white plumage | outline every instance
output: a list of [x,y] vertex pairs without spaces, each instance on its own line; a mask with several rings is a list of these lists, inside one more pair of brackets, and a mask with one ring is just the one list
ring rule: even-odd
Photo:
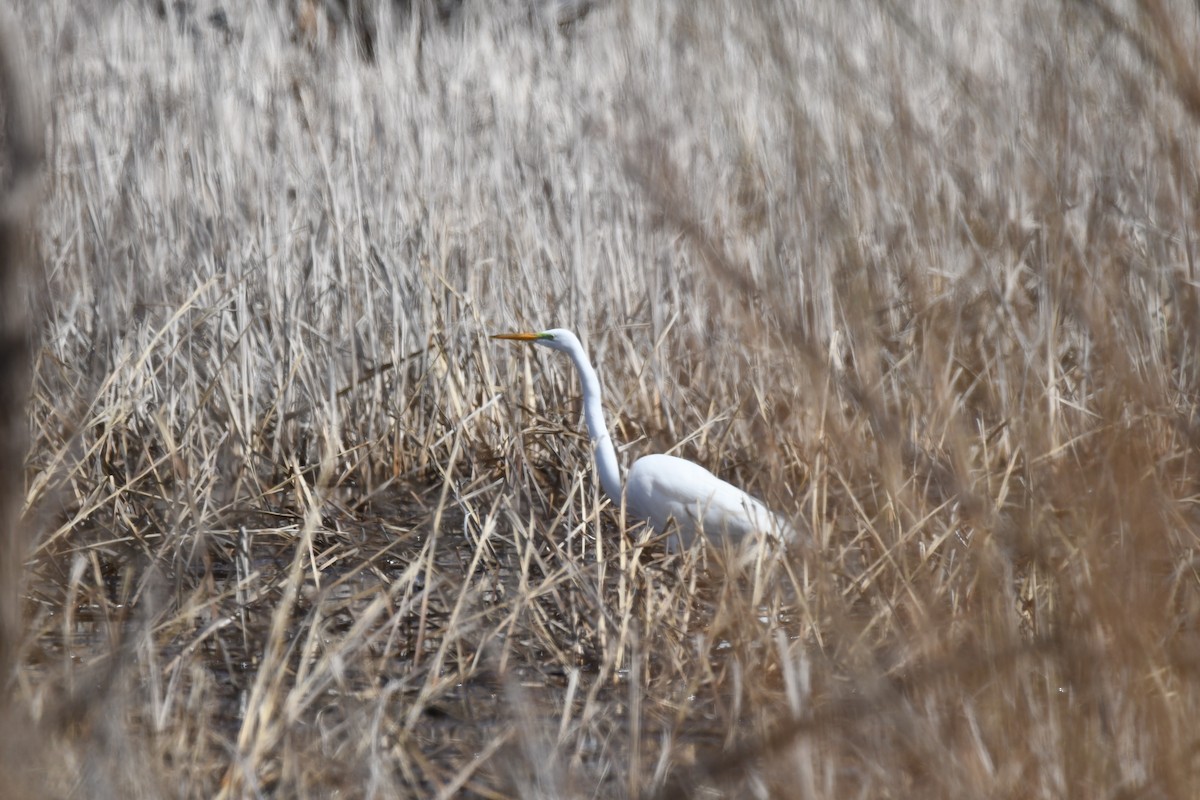
[[493,338],[526,341],[563,352],[570,356],[579,374],[584,397],[584,413],[602,486],[614,504],[619,506],[623,496],[628,514],[649,523],[657,533],[669,532],[673,520],[685,546],[690,544],[699,531],[713,541],[740,541],[750,534],[761,533],[785,540],[795,539],[795,531],[789,524],[756,499],[702,467],[684,459],[662,454],[643,456],[630,469],[623,490],[615,450],[603,416],[599,380],[578,338],[566,329],[554,329],[538,333],[497,334]]

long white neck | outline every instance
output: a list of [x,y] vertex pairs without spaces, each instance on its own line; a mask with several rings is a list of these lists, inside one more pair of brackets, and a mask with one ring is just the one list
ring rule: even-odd
[[583,396],[584,414],[594,454],[599,479],[604,490],[614,504],[620,506],[622,499],[622,487],[616,452],[604,418],[601,402],[601,390],[598,377],[582,347],[573,347],[568,352],[574,363],[580,378]]

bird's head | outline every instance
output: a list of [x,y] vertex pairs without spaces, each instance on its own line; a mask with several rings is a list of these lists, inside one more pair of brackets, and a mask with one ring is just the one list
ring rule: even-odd
[[552,329],[547,331],[537,332],[519,332],[495,334],[490,338],[529,342],[563,352],[569,353],[581,350],[581,345],[578,339],[571,331],[564,329]]

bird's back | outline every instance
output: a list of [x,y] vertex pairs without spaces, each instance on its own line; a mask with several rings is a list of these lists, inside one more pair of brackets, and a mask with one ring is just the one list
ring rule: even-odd
[[690,543],[699,530],[709,539],[739,541],[749,534],[761,532],[783,539],[793,539],[792,528],[759,501],[700,466],[684,459],[666,455],[648,455],[636,461],[628,473],[625,489],[625,500],[629,514],[648,521],[658,533],[668,530],[672,519],[676,522],[685,546]]

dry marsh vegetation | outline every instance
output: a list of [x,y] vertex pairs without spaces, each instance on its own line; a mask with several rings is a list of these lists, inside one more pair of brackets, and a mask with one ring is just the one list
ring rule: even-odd
[[[28,537],[19,606],[6,594],[8,695],[3,768],[31,796],[367,796],[1191,797],[1200,794],[1197,531],[1197,231],[1200,16],[1188,3],[768,4],[606,2],[564,24],[524,3],[473,4],[439,15],[430,4],[373,9],[371,59],[347,36],[260,1],[212,17],[209,5],[51,3],[15,4],[46,116],[46,166],[32,249],[37,272],[23,525]],[[671,450],[715,469],[811,531],[811,539],[743,568],[726,569],[716,547],[672,555],[600,499],[568,362],[487,340],[497,329],[575,327],[599,369],[621,458]]]

